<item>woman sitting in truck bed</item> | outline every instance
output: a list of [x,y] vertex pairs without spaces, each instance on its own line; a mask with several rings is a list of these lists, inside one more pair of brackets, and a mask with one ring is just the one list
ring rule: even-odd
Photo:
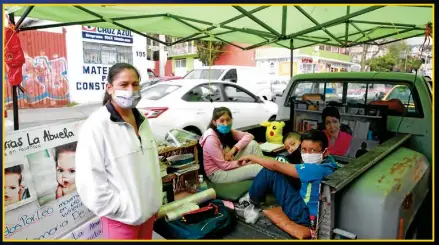
[[330,154],[334,155],[343,156],[347,154],[351,145],[352,137],[351,135],[347,133],[340,130],[341,123],[340,122],[340,113],[336,107],[326,107],[322,113],[322,120],[324,124],[325,128],[323,131],[327,137],[328,141],[328,149]]
[[262,168],[262,166],[254,164],[243,166],[239,165],[237,160],[242,156],[249,155],[255,155],[262,156],[263,154],[257,142],[253,140],[254,136],[248,133],[232,129],[232,113],[228,108],[224,107],[214,109],[212,118],[208,129],[200,139],[200,143],[203,148],[203,157],[204,171],[211,182],[216,183],[232,183],[254,178]]

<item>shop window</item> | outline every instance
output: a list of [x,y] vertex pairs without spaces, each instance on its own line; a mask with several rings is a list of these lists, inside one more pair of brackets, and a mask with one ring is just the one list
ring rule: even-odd
[[112,65],[118,63],[126,63],[133,64],[133,55],[131,46],[126,46],[103,44],[99,43],[83,42],[83,57],[84,63],[91,64],[95,64]]
[[333,47],[332,46],[331,51],[335,53],[339,53],[339,48],[337,47]]
[[186,59],[178,59],[180,60],[176,60],[176,68],[186,68]]

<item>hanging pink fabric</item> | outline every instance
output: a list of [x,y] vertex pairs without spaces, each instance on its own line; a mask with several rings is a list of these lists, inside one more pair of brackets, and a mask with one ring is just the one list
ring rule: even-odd
[[7,76],[9,83],[13,86],[19,86],[22,81],[22,67],[25,62],[25,58],[23,50],[17,33],[13,24],[9,22],[9,25],[5,29],[5,39],[6,43],[5,48],[5,61],[8,69],[7,72]]

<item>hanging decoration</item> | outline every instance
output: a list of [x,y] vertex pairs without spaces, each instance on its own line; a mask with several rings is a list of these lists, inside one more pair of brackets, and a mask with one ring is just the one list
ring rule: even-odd
[[20,40],[14,25],[10,21],[9,24],[5,29],[5,38],[6,42],[4,54],[4,59],[7,66],[8,67],[7,76],[9,83],[13,86],[19,86],[22,81],[22,67],[25,62],[25,58],[23,50],[21,46]]

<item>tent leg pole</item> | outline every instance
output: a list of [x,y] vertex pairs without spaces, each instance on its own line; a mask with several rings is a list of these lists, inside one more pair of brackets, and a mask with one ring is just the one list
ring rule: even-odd
[[293,50],[294,48],[293,43],[293,39],[290,39],[290,78],[294,77],[293,76]]
[[[14,125],[14,130],[18,130],[19,129],[19,125],[18,106],[18,86],[12,86],[13,105],[13,109]],[[15,21],[14,14],[12,13],[8,15],[10,22],[15,25]]]
[[[294,125],[295,121],[294,114],[294,100],[292,95],[288,98],[290,107],[289,124],[289,132],[293,132],[294,130]],[[293,50],[294,48],[293,43],[293,39],[290,39],[290,82],[292,81],[293,75],[293,58],[294,58],[293,54],[294,54]]]
[[14,130],[18,130],[19,129],[19,125],[18,108],[18,96],[17,94],[18,86],[12,86],[13,98],[13,107],[14,125]]

